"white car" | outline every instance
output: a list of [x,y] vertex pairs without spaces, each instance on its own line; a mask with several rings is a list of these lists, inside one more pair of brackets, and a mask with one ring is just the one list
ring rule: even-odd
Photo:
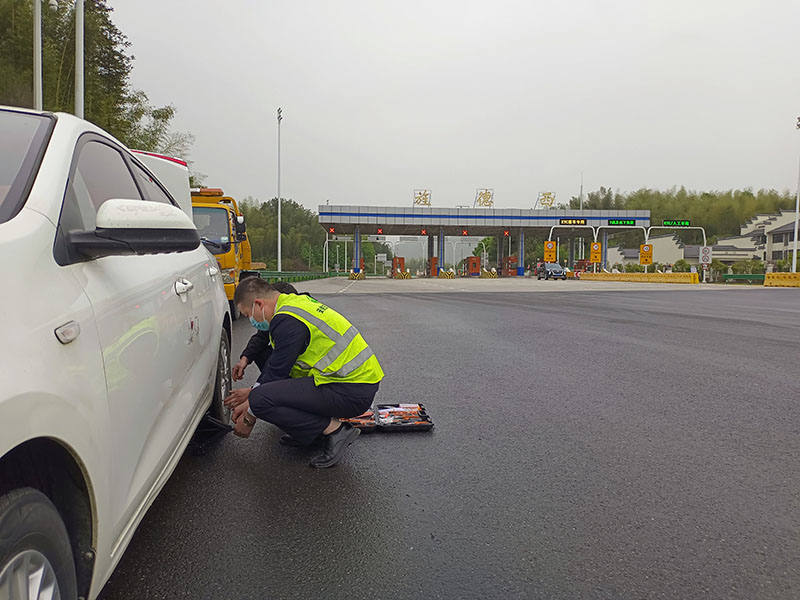
[[175,467],[201,419],[207,412],[225,422],[230,419],[221,402],[230,389],[230,313],[217,263],[202,245],[192,220],[140,160],[102,130],[74,116],[0,107],[0,322],[2,326],[0,376],[0,598],[96,598],[118,562],[136,528]]

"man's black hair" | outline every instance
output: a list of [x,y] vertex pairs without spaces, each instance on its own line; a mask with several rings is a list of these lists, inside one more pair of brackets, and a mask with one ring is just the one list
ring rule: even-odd
[[255,298],[262,297],[278,290],[265,280],[258,277],[247,277],[239,283],[236,289],[233,300],[235,305],[247,305],[252,303]]

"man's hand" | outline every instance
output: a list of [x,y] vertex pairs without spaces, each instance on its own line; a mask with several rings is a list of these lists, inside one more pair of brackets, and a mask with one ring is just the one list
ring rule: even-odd
[[241,405],[242,403],[247,402],[251,388],[241,388],[232,391],[224,400],[224,405],[229,408],[235,408]]
[[233,381],[238,381],[243,379],[245,369],[249,363],[246,357],[242,356],[239,361],[233,366],[232,373],[232,377]]
[[247,400],[240,404],[233,410],[232,417],[235,424],[233,432],[236,436],[244,438],[249,438],[256,421],[255,417],[248,413],[249,403]]

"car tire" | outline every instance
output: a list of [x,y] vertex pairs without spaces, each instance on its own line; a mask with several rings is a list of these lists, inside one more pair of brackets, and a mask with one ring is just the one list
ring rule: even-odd
[[230,300],[229,303],[230,312],[231,316],[231,319],[235,321],[236,320],[240,317],[240,312],[237,305],[235,304],[233,300]]
[[[14,490],[0,497],[0,598],[60,598],[64,600],[76,600],[77,594],[75,564],[67,531],[58,511],[49,498],[36,489],[26,487]],[[49,585],[54,593],[46,595]]]
[[230,342],[226,331],[223,329],[220,338],[217,367],[216,372],[212,402],[209,412],[210,416],[226,424],[230,423],[231,419],[231,411],[223,405],[223,401],[230,393],[232,389],[232,385],[230,355]]

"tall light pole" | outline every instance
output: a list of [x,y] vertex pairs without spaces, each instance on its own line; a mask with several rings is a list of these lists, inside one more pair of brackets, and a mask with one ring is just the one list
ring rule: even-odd
[[488,261],[488,253],[485,244],[482,240],[478,242],[483,248],[483,265],[482,265],[484,269],[486,268]]
[[[798,184],[796,196],[796,206],[794,228],[793,257],[792,264],[792,272],[797,273],[798,236],[798,222],[800,219],[800,165],[798,171]],[[798,117],[796,126],[800,131],[800,117]]]
[[75,66],[75,115],[80,118],[84,118],[84,0],[76,0],[75,6],[76,16]]
[[34,20],[33,35],[34,91],[34,109],[39,111],[43,109],[42,92],[42,23],[41,0],[34,0],[33,5]]
[[[33,15],[34,19],[33,34],[33,67],[34,71],[33,75],[34,79],[34,110],[43,110],[42,69],[42,0],[34,0],[33,5]],[[49,0],[48,4],[51,9],[57,9],[58,5],[56,0]]]
[[282,108],[277,108],[277,142],[278,146],[277,159],[277,202],[278,206],[277,243],[277,271],[282,272],[282,252],[281,245],[282,241],[281,214],[281,203],[280,180],[280,127],[282,119]]

